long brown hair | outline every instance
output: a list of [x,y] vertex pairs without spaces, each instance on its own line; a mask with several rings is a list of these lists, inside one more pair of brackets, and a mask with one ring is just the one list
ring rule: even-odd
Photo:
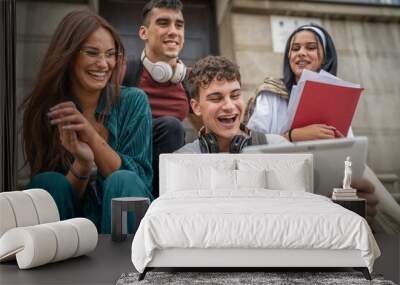
[[107,100],[105,111],[109,110],[119,97],[119,75],[124,55],[124,49],[118,33],[114,29],[105,19],[89,11],[73,11],[65,16],[56,29],[51,39],[46,53],[42,61],[35,86],[32,91],[20,106],[24,109],[23,122],[23,144],[26,160],[30,167],[31,177],[42,171],[66,171],[73,161],[72,155],[61,145],[57,129],[49,124],[48,114],[49,108],[63,101],[71,100],[71,77],[73,65],[79,50],[87,38],[100,27],[109,31],[114,39],[116,48],[119,53],[109,84],[114,86],[111,100]]

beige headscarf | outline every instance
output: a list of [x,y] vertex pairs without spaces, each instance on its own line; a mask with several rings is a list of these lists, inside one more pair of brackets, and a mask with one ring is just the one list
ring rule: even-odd
[[289,100],[289,95],[287,90],[284,84],[282,79],[277,79],[269,77],[268,77],[264,79],[263,83],[258,86],[255,92],[255,95],[249,98],[245,111],[244,118],[244,122],[246,125],[248,121],[254,110],[256,106],[256,101],[257,97],[261,94],[262,91],[267,91],[272,93],[286,100]]

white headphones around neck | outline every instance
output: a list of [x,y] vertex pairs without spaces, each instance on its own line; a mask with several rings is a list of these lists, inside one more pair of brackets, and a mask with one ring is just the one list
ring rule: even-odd
[[174,71],[168,63],[160,61],[155,63],[153,63],[146,57],[144,49],[141,55],[141,60],[143,64],[146,69],[150,74],[153,80],[160,83],[164,83],[168,81],[175,84],[183,81],[185,77],[186,73],[186,67],[182,61],[178,59],[177,64]]

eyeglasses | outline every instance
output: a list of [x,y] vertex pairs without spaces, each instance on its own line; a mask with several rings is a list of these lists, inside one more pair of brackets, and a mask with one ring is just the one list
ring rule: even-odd
[[98,50],[94,49],[82,49],[78,51],[81,54],[94,59],[101,59],[104,57],[106,61],[114,61],[122,53],[115,50],[109,50],[103,53],[104,52],[99,52]]

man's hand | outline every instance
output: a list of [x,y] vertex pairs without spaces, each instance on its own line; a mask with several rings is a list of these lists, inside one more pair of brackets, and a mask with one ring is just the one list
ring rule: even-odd
[[367,206],[367,221],[370,223],[373,219],[377,213],[377,205],[379,201],[377,197],[374,192],[375,192],[375,189],[372,183],[368,180],[364,178],[358,178],[352,180],[351,187],[357,189],[357,194],[359,198],[367,199],[366,200]]

